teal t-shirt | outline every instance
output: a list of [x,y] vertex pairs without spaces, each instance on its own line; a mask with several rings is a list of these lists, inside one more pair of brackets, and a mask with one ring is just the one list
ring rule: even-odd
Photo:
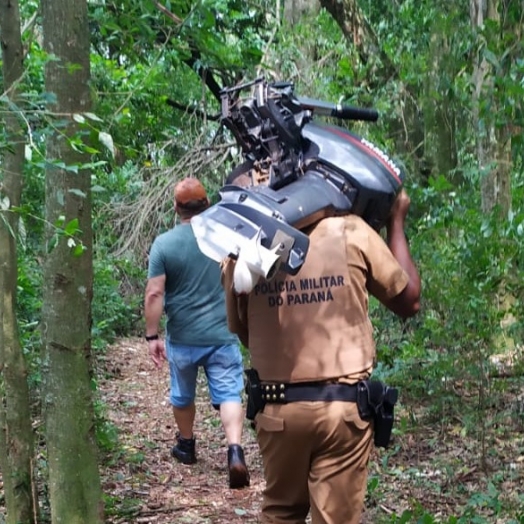
[[149,257],[148,278],[166,275],[164,302],[164,309],[167,316],[166,335],[172,344],[199,346],[219,345],[239,342],[236,336],[228,330],[224,293],[221,283],[220,265],[203,254],[199,249],[190,224],[181,224],[157,237],[153,243]]

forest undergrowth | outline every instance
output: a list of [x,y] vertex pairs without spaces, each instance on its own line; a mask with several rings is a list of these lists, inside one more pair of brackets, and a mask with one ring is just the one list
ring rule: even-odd
[[[227,485],[226,443],[217,413],[209,403],[204,377],[199,378],[196,427],[198,464],[184,467],[169,456],[175,432],[168,396],[168,367],[156,370],[149,360],[147,348],[140,338],[120,339],[108,349],[102,362],[105,377],[98,386],[108,424],[105,431],[118,435],[118,444],[105,456],[102,470],[109,524],[164,524],[181,523],[210,524],[259,523],[258,517],[264,484],[261,463],[253,430],[245,423],[244,446],[251,475],[251,487],[241,490],[230,490]],[[407,399],[398,411],[394,441],[388,450],[375,450],[371,460],[365,511],[361,524],[402,523],[444,523],[519,524],[524,522],[524,421],[521,413],[514,413],[522,387],[517,380],[515,388],[509,387],[504,395],[498,395],[484,413],[476,431],[467,419],[436,412],[431,402]],[[456,395],[472,395],[458,382],[454,390]]]

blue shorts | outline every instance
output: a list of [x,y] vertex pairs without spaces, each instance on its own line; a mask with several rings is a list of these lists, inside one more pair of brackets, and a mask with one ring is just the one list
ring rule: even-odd
[[195,399],[197,376],[199,368],[203,367],[206,374],[211,402],[216,407],[226,401],[237,402],[242,402],[241,393],[244,387],[243,376],[243,362],[241,352],[238,344],[230,344],[219,346],[210,346],[206,347],[175,345],[166,340],[166,351],[170,369],[170,401],[173,406],[182,408],[191,404]]

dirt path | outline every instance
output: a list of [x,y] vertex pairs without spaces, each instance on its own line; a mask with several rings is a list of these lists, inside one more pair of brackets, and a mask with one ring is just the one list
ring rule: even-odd
[[128,518],[108,516],[108,523],[162,523],[220,524],[257,523],[263,480],[258,450],[253,431],[246,423],[244,434],[244,448],[251,475],[251,487],[241,490],[230,490],[228,486],[226,444],[218,414],[209,403],[204,380],[198,382],[196,429],[198,463],[193,466],[182,465],[171,458],[170,449],[173,444],[175,431],[170,405],[167,400],[169,388],[167,363],[162,371],[155,370],[149,360],[146,344],[140,339],[125,339],[110,347],[106,357],[107,377],[98,385],[107,410],[106,417],[118,428],[119,444],[122,450],[114,464],[109,464],[104,471],[104,492],[111,497],[106,503],[109,513],[116,508],[129,514]]
[[[241,490],[229,490],[227,482],[226,443],[217,413],[209,403],[204,379],[199,381],[196,426],[198,464],[184,467],[169,456],[175,432],[168,396],[168,369],[155,370],[150,362],[146,346],[141,339],[124,339],[109,348],[103,366],[107,371],[106,378],[100,381],[99,388],[106,411],[105,415],[117,429],[119,437],[118,449],[103,460],[103,488],[106,496],[107,522],[111,524],[224,524],[257,523],[264,482],[254,433],[246,422],[244,434],[244,448],[251,475],[251,487]],[[516,394],[509,390],[503,395],[494,395],[491,409],[485,412],[483,437],[480,442],[477,431],[466,431],[466,421],[450,418],[449,422],[423,424],[424,408],[419,405],[403,408],[398,414],[397,426],[400,432],[389,450],[374,450],[370,465],[370,480],[362,524],[378,524],[394,522],[458,522],[450,516],[468,515],[480,520],[459,520],[484,524],[516,524],[524,521],[524,432],[524,418],[515,418],[512,407]],[[483,472],[479,464],[479,455],[484,448],[488,463]],[[522,381],[516,391],[522,391]]]

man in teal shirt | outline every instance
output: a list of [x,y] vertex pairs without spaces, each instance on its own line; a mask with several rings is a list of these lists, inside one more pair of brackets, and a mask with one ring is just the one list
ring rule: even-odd
[[[195,417],[195,395],[198,370],[202,366],[207,378],[211,402],[219,411],[228,446],[229,484],[231,488],[240,488],[249,485],[249,475],[245,462],[241,441],[244,414],[241,402],[241,392],[243,388],[243,365],[237,336],[228,331],[224,293],[221,283],[220,267],[217,263],[204,255],[199,249],[190,224],[191,218],[209,207],[209,200],[202,184],[195,178],[186,178],[175,186],[175,211],[179,215],[181,223],[156,238],[150,250],[148,276],[145,297],[146,338],[153,363],[159,368],[166,357],[169,363],[171,384],[170,398],[177,427],[176,443],[171,452],[176,459],[185,464],[196,463],[195,442],[193,428]],[[164,311],[167,317],[165,344],[158,334],[161,317]]]

